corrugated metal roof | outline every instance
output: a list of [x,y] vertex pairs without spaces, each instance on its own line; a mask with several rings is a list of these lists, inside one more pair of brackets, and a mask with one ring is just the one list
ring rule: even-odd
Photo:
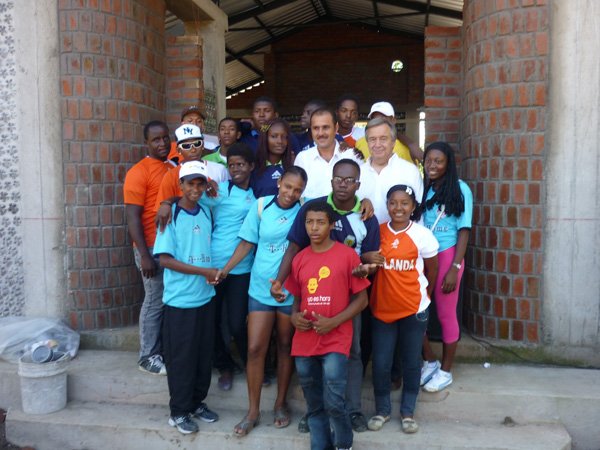
[[[230,28],[225,37],[227,54],[226,73],[227,95],[234,94],[264,79],[264,53],[270,44],[313,23],[361,23],[384,32],[423,35],[425,26],[429,25],[453,27],[462,25],[463,0],[260,0],[212,0],[228,15]],[[178,28],[172,16],[167,16],[167,27],[174,30]]]

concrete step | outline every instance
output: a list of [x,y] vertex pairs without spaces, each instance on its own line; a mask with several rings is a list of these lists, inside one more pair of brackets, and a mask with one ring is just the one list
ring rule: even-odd
[[[563,423],[579,448],[599,449],[600,429],[597,424],[600,419],[600,370],[502,365],[492,364],[490,368],[472,364],[458,364],[454,370],[454,383],[445,391],[435,394],[421,392],[416,413],[423,419],[444,422],[449,419],[473,425],[494,426],[503,422],[506,417],[519,424],[540,423]],[[70,402],[110,403],[145,406],[168,405],[168,393],[166,377],[149,375],[138,370],[136,353],[129,352],[82,350],[69,367],[68,393]],[[216,373],[206,402],[220,414],[221,409],[242,410],[246,405],[247,393],[244,375],[236,376],[232,391],[224,392],[217,388]],[[15,365],[0,362],[0,408],[20,407],[19,382]],[[291,409],[299,416],[305,410],[305,404],[300,387],[293,380],[288,397]],[[367,416],[374,413],[372,384],[369,376],[362,385],[363,411]],[[263,389],[261,406],[266,415],[271,411],[276,395],[276,385]],[[399,404],[400,392],[392,392],[392,400],[395,407]]]
[[[38,450],[75,449],[93,450],[98,449],[156,450],[173,449],[268,449],[304,450],[309,448],[309,436],[297,433],[294,422],[288,429],[274,429],[271,414],[264,415],[262,423],[244,438],[237,438],[232,432],[234,425],[245,415],[242,410],[220,409],[221,420],[212,424],[200,423],[200,432],[195,435],[184,436],[167,425],[168,407],[142,404],[135,405],[71,401],[65,410],[44,416],[30,416],[13,407],[9,412],[7,419],[7,440],[18,445],[32,445]],[[570,450],[571,440],[564,426],[560,424],[525,424],[508,427],[499,423],[483,425],[454,420],[433,420],[416,415],[420,425],[420,431],[413,435],[405,435],[400,431],[399,418],[395,417],[378,432],[355,433],[354,450],[404,449],[419,450],[443,449]]]

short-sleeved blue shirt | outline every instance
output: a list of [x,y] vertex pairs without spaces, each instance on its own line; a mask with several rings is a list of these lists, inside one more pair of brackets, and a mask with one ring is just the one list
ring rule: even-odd
[[285,302],[277,302],[270,294],[270,284],[269,279],[275,279],[283,256],[288,246],[287,234],[300,208],[300,203],[296,203],[288,209],[282,209],[278,204],[274,195],[262,198],[262,209],[261,217],[259,217],[259,205],[261,201],[260,198],[252,205],[241,228],[238,236],[246,241],[256,245],[256,252],[251,272],[249,295],[263,304],[274,306],[288,306],[292,304],[293,298],[288,292],[284,290],[287,295]]
[[266,166],[265,170],[259,175],[257,169],[254,170],[251,175],[250,186],[252,187],[255,197],[257,198],[269,196],[276,196],[278,193],[277,183],[284,172],[284,170],[281,164],[271,164]]
[[[354,249],[359,256],[364,252],[375,251],[379,250],[380,244],[380,238],[379,225],[375,215],[363,222],[359,212],[351,211],[339,211],[334,206],[335,220],[334,227],[330,234],[331,239],[344,244]],[[332,197],[330,196],[322,197],[312,200],[303,205],[298,214],[287,236],[288,240],[295,243],[302,249],[310,245],[310,239],[306,231],[305,224],[306,210],[309,204],[316,201],[326,201],[333,207]]]
[[[223,268],[233,254],[240,240],[238,234],[244,220],[255,199],[252,188],[244,190],[236,186],[230,180],[218,184],[218,197],[201,196],[200,203],[211,209],[213,216],[213,228],[211,249],[212,267]],[[234,274],[243,274],[251,271],[254,254],[250,253],[230,272]]]
[[[167,226],[164,232],[158,232],[153,250],[155,256],[162,254],[167,254],[179,261],[199,267],[213,267],[211,263],[211,233],[212,223],[210,211],[199,205],[192,211],[188,211],[174,204],[172,208],[172,221]],[[209,302],[215,294],[213,286],[208,284],[204,276],[187,274],[164,268],[164,281],[163,304],[182,309],[199,307]]]
[[[439,253],[456,245],[458,238],[458,230],[465,228],[471,229],[472,225],[473,197],[470,189],[466,183],[459,179],[459,186],[464,198],[464,210],[459,218],[453,215],[449,216],[444,212],[441,216],[434,229],[430,229],[436,221],[440,212],[441,205],[436,204],[437,207],[426,209],[423,215],[423,219],[424,225],[432,231],[439,243]],[[426,201],[431,199],[435,193],[433,189],[428,189]]]

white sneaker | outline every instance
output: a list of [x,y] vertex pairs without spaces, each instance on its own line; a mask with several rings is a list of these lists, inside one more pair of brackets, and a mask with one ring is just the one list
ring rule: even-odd
[[439,369],[433,376],[429,382],[423,386],[425,391],[430,392],[438,392],[444,389],[448,386],[453,382],[453,378],[451,373]]
[[440,361],[436,361],[432,362],[424,361],[421,371],[420,386],[422,386],[429,382],[434,375],[441,367]]

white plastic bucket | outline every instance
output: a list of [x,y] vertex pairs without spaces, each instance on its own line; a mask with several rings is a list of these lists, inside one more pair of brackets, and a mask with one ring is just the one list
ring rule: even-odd
[[34,363],[31,359],[31,354],[28,353],[19,360],[19,368],[18,373],[20,377],[21,385],[21,395],[23,411],[28,414],[46,414],[61,410],[66,406],[67,398],[67,375],[66,371],[70,357],[68,353],[57,360],[43,363]]

